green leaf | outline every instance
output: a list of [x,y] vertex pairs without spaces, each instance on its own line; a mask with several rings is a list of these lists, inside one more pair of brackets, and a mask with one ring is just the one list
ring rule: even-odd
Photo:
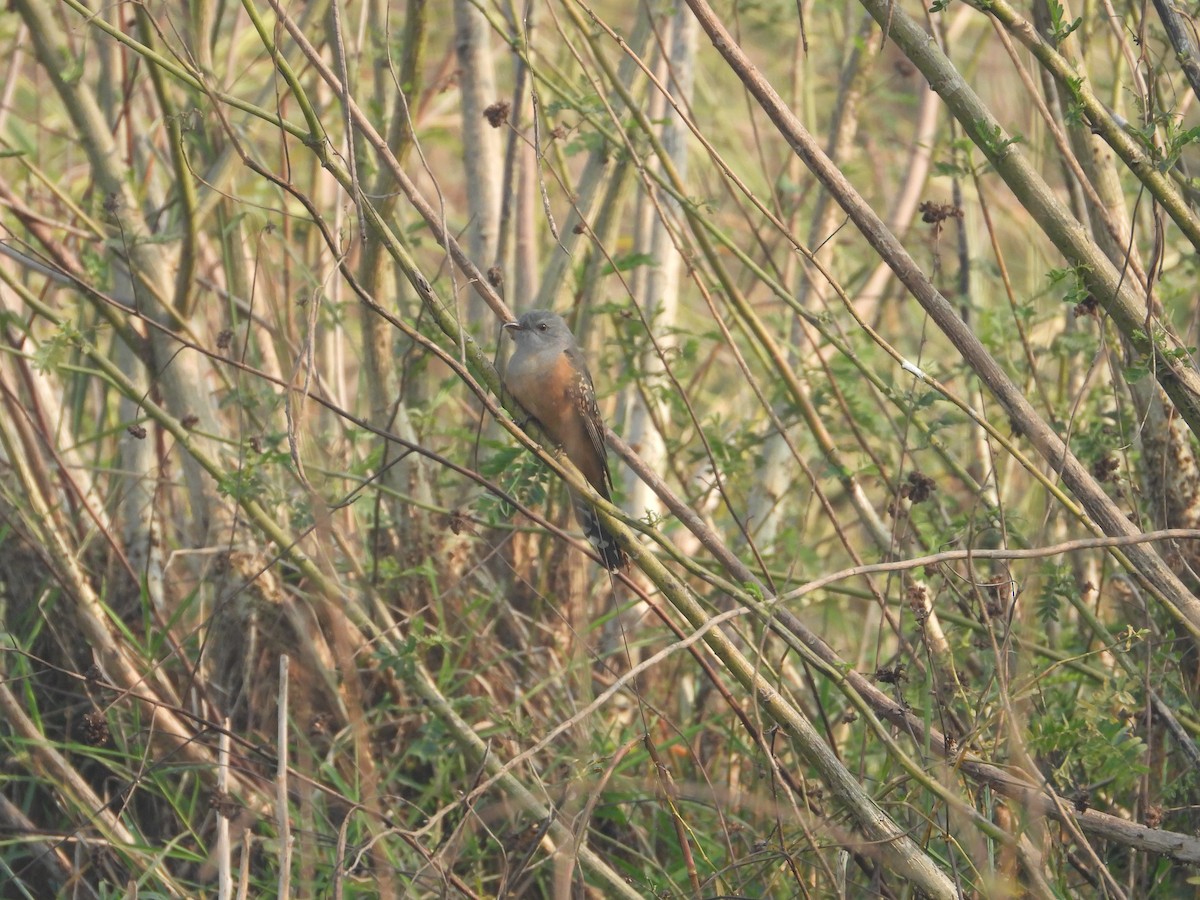
[[606,264],[601,271],[601,275],[608,275],[617,272],[626,272],[644,265],[653,265],[654,259],[652,255],[647,253],[631,253],[614,257],[612,263]]
[[64,325],[64,328],[39,344],[33,355],[34,368],[43,374],[55,371],[59,368],[73,343],[73,338]]

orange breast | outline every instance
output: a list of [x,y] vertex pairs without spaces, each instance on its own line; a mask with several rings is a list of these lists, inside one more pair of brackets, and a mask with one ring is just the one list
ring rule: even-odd
[[609,497],[604,459],[596,450],[590,437],[581,401],[582,397],[580,375],[564,352],[560,353],[548,365],[535,357],[524,365],[510,366],[506,376],[506,387],[520,405],[536,419],[553,441],[563,448],[565,454],[602,496]]

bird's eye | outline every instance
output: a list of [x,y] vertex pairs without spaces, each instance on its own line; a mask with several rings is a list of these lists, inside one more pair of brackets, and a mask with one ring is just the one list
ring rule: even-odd
[[548,328],[548,324],[546,323],[540,323],[538,327],[540,331],[546,331]]

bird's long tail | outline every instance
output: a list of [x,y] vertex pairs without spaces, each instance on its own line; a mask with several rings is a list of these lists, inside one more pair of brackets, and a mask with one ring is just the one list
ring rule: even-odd
[[613,571],[623,568],[628,561],[627,555],[617,542],[615,538],[603,525],[592,507],[583,496],[572,490],[571,497],[575,517],[585,535],[603,561],[606,569]]

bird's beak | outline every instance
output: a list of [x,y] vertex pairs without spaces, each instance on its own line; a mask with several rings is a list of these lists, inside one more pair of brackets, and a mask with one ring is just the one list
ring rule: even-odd
[[512,322],[507,322],[502,325],[502,329],[510,329],[519,330],[521,327],[519,322],[514,321]]

